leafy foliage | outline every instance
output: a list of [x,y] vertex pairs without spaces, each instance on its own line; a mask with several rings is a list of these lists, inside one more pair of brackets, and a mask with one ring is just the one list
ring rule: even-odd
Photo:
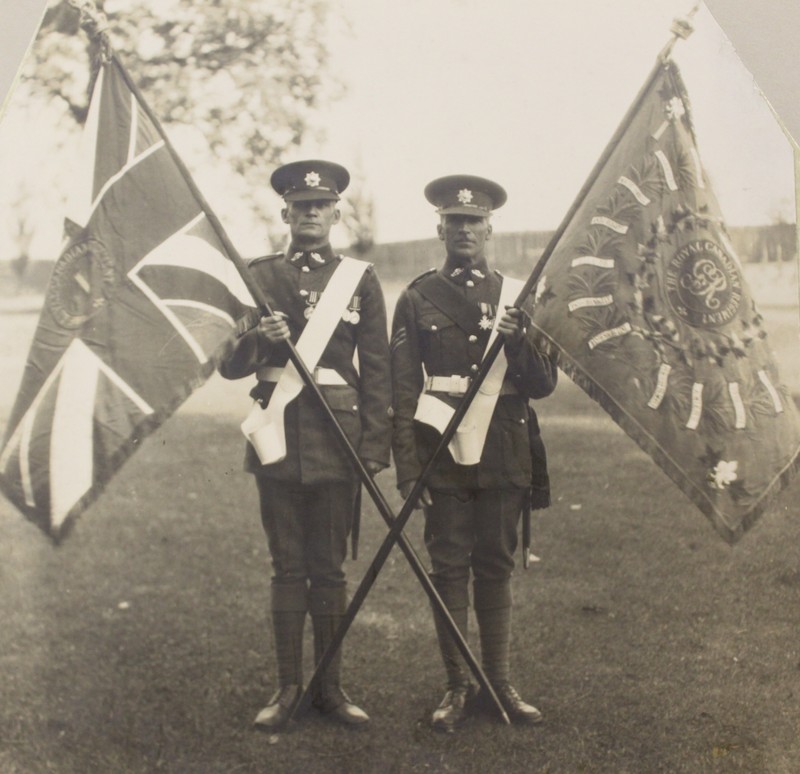
[[[193,141],[186,161],[190,168],[210,163],[240,178],[241,198],[236,207],[249,206],[260,221],[266,215],[259,194],[273,166],[310,134],[319,133],[314,114],[342,93],[342,86],[328,74],[330,53],[326,30],[331,17],[328,0],[295,0],[285,3],[251,0],[223,3],[213,0],[101,0],[95,5],[107,16],[110,44],[172,137],[172,127],[191,127]],[[46,101],[56,97],[79,124],[86,117],[91,60],[97,46],[79,31],[79,12],[64,0],[51,0],[23,78],[30,99]]]
[[351,240],[350,249],[357,255],[363,255],[369,252],[375,243],[376,230],[375,225],[375,206],[373,198],[366,188],[362,180],[356,179],[351,182],[350,188],[344,196],[341,209],[342,215],[342,224],[346,230]]

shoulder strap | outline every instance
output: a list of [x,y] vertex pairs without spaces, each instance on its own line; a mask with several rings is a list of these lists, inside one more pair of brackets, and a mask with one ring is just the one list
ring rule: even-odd
[[434,267],[431,267],[420,274],[416,277],[409,283],[409,287],[414,286],[421,281],[426,277],[438,270]]
[[482,316],[481,309],[477,304],[470,302],[456,290],[454,286],[438,273],[432,275],[424,281],[415,285],[415,289],[469,335],[479,331],[478,323]]
[[[314,370],[329,342],[334,330],[369,264],[365,262],[343,256],[320,297],[315,309],[296,344],[297,351],[310,371]],[[284,423],[285,408],[300,394],[304,384],[293,363],[289,362],[284,369],[271,396],[267,407],[263,411],[256,405],[242,424],[242,429],[255,448],[262,465],[278,462],[286,456],[286,443]]]
[[282,257],[285,254],[281,253],[276,253],[263,256],[252,258],[247,261],[248,266],[256,264],[264,261],[271,260]]

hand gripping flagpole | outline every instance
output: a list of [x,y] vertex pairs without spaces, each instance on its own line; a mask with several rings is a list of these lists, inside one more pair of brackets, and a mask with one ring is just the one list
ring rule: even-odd
[[[91,0],[69,0],[70,5],[81,10],[81,23],[90,35],[97,36],[101,58],[117,67],[127,86],[158,132],[173,160],[215,231],[261,312],[269,317],[272,313],[266,295],[253,278],[246,264],[232,243],[221,223],[194,182],[190,173],[172,145],[158,119],[110,46],[107,35],[105,18],[97,12]],[[509,719],[490,683],[429,577],[421,560],[401,530],[394,532],[390,546],[398,542],[411,567],[465,660],[481,686],[491,698],[504,722],[508,724]],[[390,506],[364,465],[331,409],[314,379],[292,342],[287,342],[290,357],[305,385],[314,395],[386,524],[392,529],[397,521]],[[293,718],[307,707],[311,699],[312,692],[341,644],[356,612],[336,631],[330,645],[323,654],[307,687],[292,714]],[[354,609],[357,612],[380,571],[373,564],[358,589],[363,590]],[[354,607],[352,601],[348,611]]]
[[[311,683],[319,679],[343,640],[395,543],[403,538],[403,530],[428,479],[448,445],[503,346],[503,338],[498,336],[487,351],[477,372],[440,437],[438,443],[386,535],[361,583],[354,593],[344,616],[330,644],[317,664]],[[622,138],[626,129],[670,56],[672,48],[678,39],[686,39],[693,30],[689,21],[699,8],[698,2],[684,19],[676,19],[671,26],[672,37],[658,55],[656,63],[560,225],[553,235],[513,305],[520,308],[537,284],[546,263]]]

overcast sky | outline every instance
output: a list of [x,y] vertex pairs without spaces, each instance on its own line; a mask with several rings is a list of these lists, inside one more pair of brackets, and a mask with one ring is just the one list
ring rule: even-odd
[[[692,7],[686,0],[494,0],[407,0],[402,5],[386,0],[339,0],[352,20],[352,31],[335,50],[337,67],[351,87],[348,96],[330,114],[328,144],[306,146],[304,153],[337,159],[362,171],[377,203],[379,240],[391,241],[432,236],[436,221],[421,191],[430,178],[460,172],[484,175],[500,182],[509,192],[508,204],[494,215],[496,231],[556,228],[670,37],[670,21]],[[695,35],[676,44],[673,55],[682,70],[694,112],[700,150],[730,224],[769,223],[779,214],[794,219],[793,150],[762,97],[710,13],[703,6],[695,17]]]
[[[495,231],[553,229],[558,225],[669,38],[672,19],[689,11],[691,0],[419,0],[335,0],[351,23],[331,31],[335,70],[348,87],[347,96],[323,116],[328,141],[308,143],[297,156],[319,156],[341,162],[363,178],[376,203],[378,240],[397,241],[434,236],[436,219],[421,190],[436,176],[461,172],[488,176],[506,187],[510,200],[494,217]],[[703,6],[694,19],[696,33],[675,46],[674,57],[681,67],[691,101],[701,153],[728,222],[733,225],[770,223],[777,217],[794,218],[793,158],[790,143],[713,18]],[[222,219],[243,255],[258,254],[265,249],[244,225]],[[48,202],[44,208],[53,226],[37,249],[41,254],[56,253],[62,218]],[[4,183],[14,169],[30,169],[32,162],[7,144],[0,151]],[[208,180],[203,190],[213,203],[223,197],[224,181]],[[32,141],[33,127],[27,127],[27,145],[41,161],[43,140]]]

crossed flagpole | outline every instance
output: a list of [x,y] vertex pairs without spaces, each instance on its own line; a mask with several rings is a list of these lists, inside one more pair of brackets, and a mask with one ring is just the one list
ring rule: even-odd
[[[292,714],[293,719],[309,705],[315,685],[321,678],[339,647],[396,542],[403,547],[406,542],[403,530],[426,483],[452,438],[504,345],[502,337],[497,337],[487,351],[478,370],[440,437],[437,445],[394,520],[385,519],[390,528],[365,575],[352,597],[344,617],[327,648],[320,658],[310,681]],[[521,307],[535,287],[548,260],[621,139],[626,129],[670,55],[676,41],[687,37],[692,31],[689,21],[699,8],[697,3],[685,19],[673,21],[671,38],[659,54],[652,70],[558,228],[554,233],[514,302],[514,307]],[[488,682],[479,666],[475,663],[467,645],[432,585],[426,574],[421,580],[438,612],[442,613],[448,629],[482,687],[487,688]],[[509,721],[493,690],[488,685],[488,691],[505,722]],[[377,495],[382,498],[378,489]]]
[[[317,663],[312,677],[292,712],[292,720],[308,708],[315,689],[339,648],[395,544],[399,545],[413,571],[481,687],[491,699],[503,721],[508,725],[509,719],[492,686],[432,583],[422,562],[403,532],[428,479],[455,433],[503,346],[503,338],[497,337],[487,351],[479,369],[443,432],[435,449],[396,516],[380,489],[369,474],[294,345],[288,341],[289,357],[306,386],[315,397],[389,530],[357,588],[331,641]],[[70,4],[80,9],[82,26],[100,47],[102,57],[118,67],[127,85],[163,139],[170,154],[216,232],[262,314],[272,315],[266,295],[253,279],[246,265],[167,137],[159,121],[109,45],[106,21],[90,0],[70,0]],[[688,37],[692,30],[689,20],[698,10],[699,2],[684,19],[673,22],[670,40],[659,54],[654,67],[558,228],[554,233],[513,305],[519,308],[534,289],[549,258],[622,137],[625,130],[667,60],[676,41]]]
[[[312,392],[382,517],[389,527],[394,527],[400,519],[402,525],[394,535],[379,563],[374,560],[367,574],[368,583],[362,581],[345,617],[346,626],[341,626],[334,636],[335,646],[326,651],[294,712],[293,717],[310,704],[312,691],[335,654],[395,542],[399,544],[410,565],[480,685],[491,698],[504,722],[510,722],[492,686],[432,583],[422,562],[402,531],[413,509],[413,500],[407,501],[397,517],[361,461],[355,449],[333,413],[308,368],[292,343],[288,342],[289,358],[296,368],[305,386]],[[272,312],[264,291],[254,280],[246,264],[230,240],[223,226],[194,182],[190,173],[169,140],[158,119],[105,38],[105,24],[96,18],[88,17],[88,29],[101,36],[100,45],[103,58],[118,69],[125,83],[162,138],[169,153],[204,212],[262,314],[270,316]],[[84,3],[80,9],[85,16],[91,12]]]

